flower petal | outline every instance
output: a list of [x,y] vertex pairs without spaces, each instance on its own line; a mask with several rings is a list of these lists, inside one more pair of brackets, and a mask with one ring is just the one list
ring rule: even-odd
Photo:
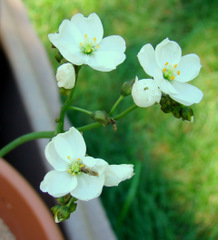
[[125,44],[125,40],[120,36],[114,35],[106,37],[100,42],[99,47],[92,55],[90,55],[87,61],[87,64],[94,69],[97,70],[101,71],[106,72],[116,69],[117,65],[121,64],[125,59],[126,57],[124,53],[124,52],[126,48]]
[[66,158],[62,158],[62,156],[57,153],[54,143],[54,141],[50,141],[52,142],[49,142],[45,149],[45,154],[46,158],[51,165],[57,170],[61,171],[65,171],[67,168],[69,160]]
[[108,164],[105,160],[97,158],[89,157],[91,156],[87,156],[83,158],[82,157],[82,162],[86,165],[92,170],[98,172],[99,176],[100,175],[104,172],[108,165]]
[[90,176],[84,173],[82,173],[76,177],[78,182],[77,187],[70,192],[73,197],[75,197],[80,200],[87,201],[97,197],[101,194],[105,179],[104,174],[97,176]]
[[180,61],[177,68],[180,72],[180,74],[181,75],[177,76],[177,80],[181,82],[187,82],[193,80],[199,73],[202,66],[200,62],[200,59],[198,55],[194,54],[190,54],[183,56]]
[[40,187],[41,191],[46,192],[47,192],[54,197],[60,197],[65,195],[72,191],[76,186],[77,185],[77,181],[76,177],[69,174],[65,171],[66,172],[61,172],[54,170],[52,170],[46,174],[43,180],[40,185]]
[[105,181],[104,185],[109,187],[110,186],[116,186],[122,181],[127,180],[125,179],[130,179],[134,174],[133,170],[134,166],[135,165],[129,164],[123,164],[119,165],[109,165],[106,170],[105,173]]
[[90,39],[96,38],[96,43],[98,43],[102,40],[103,36],[103,28],[102,23],[98,15],[95,13],[90,14],[88,17],[84,17],[83,14],[80,13],[76,14],[71,18],[71,22],[78,28],[80,32],[84,39],[85,34],[87,34],[87,37]]
[[181,56],[182,52],[180,47],[177,42],[173,41],[171,41],[167,38],[164,40],[156,46],[155,51],[155,58],[158,65],[162,70],[164,68],[166,63],[167,63],[170,65],[178,64],[181,58]]
[[149,75],[153,77],[154,77],[156,71],[158,67],[157,63],[156,62],[154,49],[152,45],[151,44],[147,44],[143,46],[137,56],[140,63],[145,72]]
[[176,101],[187,106],[189,106],[195,103],[199,103],[201,100],[203,96],[203,92],[201,90],[194,86],[190,84],[186,83],[182,83],[174,81],[173,84],[173,85],[179,94],[170,94],[170,97]]
[[70,62],[77,65],[80,65],[84,63],[83,59],[79,58],[77,55],[81,52],[80,47],[80,42],[83,41],[84,37],[79,30],[72,22],[68,20],[64,20],[61,24],[59,28],[59,33],[51,34],[48,35],[49,39],[54,46],[58,49],[65,59],[66,59]]
[[169,81],[163,78],[163,75],[161,71],[156,71],[154,78],[154,80],[157,85],[160,89],[161,91],[167,94],[177,94],[177,92],[173,85],[172,86],[172,81]]
[[68,155],[71,159],[79,158],[83,158],[85,155],[86,151],[86,147],[85,142],[82,135],[76,128],[72,127],[67,132],[58,134],[57,136],[52,139],[52,140],[54,143],[56,150],[60,156],[64,159],[68,159]]

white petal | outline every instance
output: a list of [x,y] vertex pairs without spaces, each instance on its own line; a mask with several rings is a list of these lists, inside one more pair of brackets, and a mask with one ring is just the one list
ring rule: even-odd
[[171,41],[167,38],[164,40],[156,46],[155,51],[155,58],[158,65],[162,70],[165,66],[165,63],[167,63],[170,65],[178,64],[181,58],[181,56],[182,52],[180,47],[177,42],[173,41]]
[[189,54],[184,56],[183,56],[180,61],[178,65],[177,70],[181,71],[180,72],[180,75],[177,76],[178,81],[183,82],[187,82],[193,80],[199,73],[202,66],[200,62],[200,59],[198,55],[194,54]]
[[153,77],[154,77],[154,75],[158,66],[156,62],[154,49],[152,45],[151,44],[147,44],[143,46],[137,56],[142,67],[147,74]]
[[83,59],[78,58],[78,53],[81,52],[79,43],[84,40],[84,36],[82,36],[80,31],[78,29],[72,22],[68,20],[64,20],[61,24],[59,28],[59,33],[51,34],[48,35],[49,39],[56,48],[58,49],[65,59],[74,64],[79,65],[84,64]]
[[46,158],[51,165],[57,170],[62,171],[66,170],[69,162],[70,161],[66,158],[62,158],[57,152],[54,143],[54,141],[50,141],[52,142],[49,142],[45,149],[45,154]]
[[56,76],[58,87],[62,87],[66,89],[72,89],[74,87],[75,83],[75,70],[72,64],[70,63],[65,63],[61,65],[57,68]]
[[76,186],[77,185],[77,181],[76,177],[71,175],[67,172],[62,172],[54,170],[52,170],[46,174],[43,181],[41,182],[40,187],[41,191],[46,192],[55,197],[60,197],[65,195],[72,191]]
[[184,105],[189,106],[195,103],[199,103],[201,100],[203,96],[203,92],[201,90],[194,86],[190,84],[186,83],[182,83],[174,81],[173,84],[173,85],[176,89],[178,93],[179,94],[171,94],[170,97],[176,101]]
[[137,76],[134,85],[133,83],[132,92],[131,91],[132,95],[134,101],[137,106],[142,107],[148,107],[156,103],[157,101],[159,104],[161,97],[161,92],[153,79],[143,79],[138,81],[138,80]]
[[121,64],[125,59],[126,57],[124,53],[124,52],[126,48],[124,39],[121,37],[116,35],[112,35],[105,38],[100,42],[99,47],[94,53],[90,55],[87,61],[87,64],[94,69],[97,70],[101,71],[106,72],[116,69],[117,65]]
[[102,40],[103,36],[103,28],[102,23],[98,15],[95,13],[90,14],[88,17],[84,17],[81,13],[77,13],[79,14],[75,14],[71,19],[71,22],[78,28],[80,32],[84,39],[85,34],[87,34],[87,37],[90,39],[96,38],[96,42],[98,43]]
[[101,194],[105,179],[104,174],[97,176],[90,176],[84,173],[81,173],[81,174],[77,176],[77,179],[78,183],[76,188],[72,191],[71,190],[71,195],[75,197],[80,200],[87,201],[97,197]]
[[84,157],[86,152],[86,147],[85,142],[82,135],[76,128],[72,127],[67,132],[58,134],[57,136],[52,139],[52,140],[54,143],[56,150],[60,156],[64,159],[68,159],[68,155],[71,159],[80,158]]
[[167,94],[176,94],[177,92],[173,85],[172,86],[172,81],[169,81],[163,78],[163,75],[161,71],[156,71],[154,78],[154,80],[157,85],[160,89],[161,91]]
[[104,185],[109,187],[110,186],[116,186],[122,181],[127,180],[125,179],[130,179],[134,174],[133,170],[134,166],[135,165],[127,164],[123,164],[119,165],[109,165],[106,170],[105,173],[105,181]]
[[91,156],[87,156],[83,158],[82,159],[83,163],[88,166],[91,170],[95,171],[100,175],[104,172],[108,165],[108,163],[102,159],[90,157]]

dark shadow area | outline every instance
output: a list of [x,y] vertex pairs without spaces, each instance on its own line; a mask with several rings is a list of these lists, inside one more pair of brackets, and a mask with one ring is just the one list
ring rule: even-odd
[[[20,136],[33,131],[28,116],[17,87],[12,70],[2,49],[0,49],[0,62],[1,68],[3,72],[0,81],[0,148],[1,148],[15,139]],[[40,191],[39,186],[46,173],[42,160],[39,153],[39,149],[36,141],[30,141],[18,147],[3,157],[29,182],[44,201],[49,208],[55,205],[54,199],[50,196]]]

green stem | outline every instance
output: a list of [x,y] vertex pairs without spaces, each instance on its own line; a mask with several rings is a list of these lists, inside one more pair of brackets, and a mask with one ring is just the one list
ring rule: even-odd
[[135,171],[135,175],[132,181],[128,192],[127,195],[126,199],[122,208],[121,211],[120,215],[118,219],[118,226],[122,226],[121,225],[127,214],[136,194],[140,179],[140,176],[142,167],[142,163],[139,161],[136,162]]
[[82,108],[71,106],[67,108],[70,110],[72,110],[79,111],[85,113],[89,115],[92,115],[92,112]]
[[122,101],[124,97],[125,96],[121,95],[120,96],[118,99],[112,107],[109,114],[112,115],[115,110],[121,101]]
[[77,130],[82,132],[86,131],[96,128],[102,126],[100,123],[96,122],[94,123],[90,123],[92,124],[85,125],[76,129],[79,129]]
[[134,105],[130,107],[124,111],[114,117],[114,120],[118,120],[123,117],[137,108],[137,107],[138,106]]
[[0,150],[0,157],[2,157],[15,148],[26,142],[37,139],[42,138],[52,138],[54,135],[54,131],[46,131],[42,132],[35,132],[29,133],[19,137],[11,142],[5,146]]
[[[96,122],[94,123],[90,123],[92,124],[85,125],[76,129],[80,130],[78,131],[84,132],[98,127],[103,126],[100,123]],[[112,119],[117,120],[119,120],[120,119],[138,107],[135,105],[134,105],[132,106],[119,114]]]

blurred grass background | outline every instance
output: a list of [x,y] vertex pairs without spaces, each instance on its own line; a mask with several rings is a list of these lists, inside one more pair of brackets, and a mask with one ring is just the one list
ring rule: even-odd
[[[204,99],[197,105],[193,106],[195,117],[194,123],[185,122],[175,119],[172,115],[161,112],[159,105],[146,109],[137,109],[125,118],[118,121],[118,129],[115,133],[111,126],[86,132],[84,136],[88,147],[88,153],[92,156],[103,158],[112,164],[127,163],[133,163],[136,167],[136,174],[133,179],[122,183],[116,188],[104,188],[101,199],[118,239],[122,240],[127,239],[133,240],[138,239],[155,240],[159,239],[208,240],[218,239],[218,229],[217,225],[218,215],[218,196],[217,192],[218,166],[217,134],[218,126],[217,102],[218,78],[218,47],[217,43],[218,35],[218,2],[214,0],[205,1],[201,0],[118,0],[103,1],[93,0],[24,0],[31,20],[46,48],[55,70],[57,65],[54,59],[54,52],[47,37],[48,33],[57,32],[59,26],[63,19],[70,19],[73,14],[80,12],[87,16],[92,12],[96,12],[102,20],[106,36],[116,34],[121,35],[127,42],[126,61],[115,70],[109,73],[97,72],[86,66],[82,68],[75,96],[75,106],[83,107],[91,110],[104,109],[108,111],[119,96],[119,89],[123,82],[133,79],[137,74],[140,79],[146,77],[138,61],[136,56],[143,45],[149,42],[154,46],[167,37],[178,42],[183,50],[183,55],[194,52],[200,56],[203,67],[198,77],[191,82],[204,92]],[[71,116],[74,126],[78,127],[93,122],[81,113],[74,112]],[[120,112],[132,104],[132,97],[127,97],[118,108]]]

